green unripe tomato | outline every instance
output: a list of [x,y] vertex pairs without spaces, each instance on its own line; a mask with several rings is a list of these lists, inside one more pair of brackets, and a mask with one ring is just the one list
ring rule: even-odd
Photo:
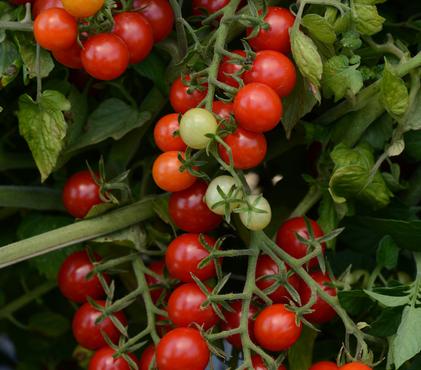
[[213,114],[206,110],[201,108],[194,108],[187,111],[181,118],[179,131],[182,139],[186,145],[194,149],[205,149],[211,139],[204,135],[211,134],[215,134],[217,130],[217,122]]
[[[228,197],[231,199],[238,199],[241,191],[235,181],[233,177],[225,175],[219,176],[213,179],[208,186],[205,196],[205,201],[210,210],[215,213],[219,215],[224,215],[226,206],[225,204],[221,204],[214,206],[218,203],[221,202]],[[231,211],[237,207],[238,207],[238,203],[230,202],[229,207],[229,211]],[[224,198],[220,193],[221,191],[224,195]]]
[[248,195],[245,200],[256,209],[260,210],[258,211],[251,209],[240,213],[240,219],[244,226],[250,230],[257,231],[262,230],[270,224],[272,214],[270,205],[268,201],[263,197],[259,195]]

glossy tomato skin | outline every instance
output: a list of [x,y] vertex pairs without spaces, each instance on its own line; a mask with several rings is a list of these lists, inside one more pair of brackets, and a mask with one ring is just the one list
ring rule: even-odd
[[[68,299],[78,303],[85,302],[89,296],[93,299],[102,299],[105,293],[97,275],[93,275],[90,279],[86,277],[95,268],[86,251],[78,251],[68,256],[61,266],[58,275],[58,285],[62,294]],[[100,257],[98,255],[94,255],[95,261],[100,261]],[[102,274],[105,279],[109,281],[108,275]]]
[[276,352],[285,350],[291,347],[299,338],[301,334],[302,327],[301,323],[297,327],[296,320],[296,314],[286,309],[283,304],[274,304],[267,307],[256,317],[254,328],[254,333],[258,344],[263,348],[267,350]]
[[62,195],[63,203],[66,210],[74,217],[83,219],[93,206],[101,203],[100,194],[100,189],[92,177],[91,173],[87,170],[85,171],[81,171],[76,173],[69,178],[65,184]]
[[124,12],[117,14],[114,18],[114,26],[113,33],[120,37],[126,43],[130,57],[130,63],[135,64],[145,59],[150,53],[154,43],[152,27],[145,17],[139,13],[135,12]]
[[[74,316],[72,326],[73,334],[77,342],[83,347],[93,350],[106,346],[106,343],[101,333],[101,331],[106,333],[113,343],[116,343],[120,337],[120,331],[115,327],[110,318],[106,318],[102,321],[96,324],[95,321],[101,316],[101,312],[96,309],[88,303],[84,303],[76,312]],[[114,315],[125,327],[128,323],[124,314],[122,311],[114,313]],[[105,307],[105,301],[97,300],[96,303],[104,307]]]
[[70,48],[63,50],[59,50],[51,51],[56,61],[69,68],[74,69],[82,69],[81,53],[82,49],[78,43],[74,43]]
[[126,71],[129,63],[129,52],[127,47],[123,40],[114,34],[110,33],[101,33],[88,38],[84,45],[81,55],[82,63],[84,68],[91,76],[100,80],[112,80],[118,77]]
[[[198,266],[203,259],[209,256],[209,252],[205,248],[200,241],[200,234],[194,234],[190,233],[181,235],[174,239],[167,248],[165,256],[167,268],[171,276],[184,282],[193,282],[192,274],[194,275],[202,281],[207,280],[216,276],[215,265],[213,260],[201,269]],[[217,241],[213,238],[204,234],[203,236],[206,242],[210,246],[214,246]]]
[[234,114],[233,105],[233,103],[228,103],[221,101],[214,101],[213,104],[212,109],[214,114],[220,119],[229,122],[231,118]]
[[133,8],[140,11],[150,23],[152,27],[154,39],[156,43],[161,41],[167,37],[171,32],[173,28],[174,22],[174,14],[171,6],[168,0],[134,0],[133,4]]
[[[219,68],[218,75],[218,80],[229,85],[233,87],[239,87],[239,83],[231,76],[238,73],[243,68],[241,64],[233,63],[229,57],[225,56],[222,60]],[[246,52],[242,50],[235,50],[231,52],[243,57],[246,57]],[[237,76],[240,77],[242,76]]]
[[196,181],[191,187],[185,190],[178,192],[172,194],[169,201],[169,213],[176,226],[187,232],[194,233],[203,233],[211,231],[217,227],[222,221],[222,217],[212,212],[208,207],[204,201],[204,197],[207,189],[207,184],[202,181]]
[[[115,352],[112,348],[108,347],[103,347],[94,353],[89,363],[88,370],[130,370],[130,366],[129,366],[128,362],[121,357],[115,359],[113,356]],[[128,354],[136,363],[136,357],[132,354]]]
[[62,0],[35,0],[32,7],[32,12],[33,18],[36,18],[42,11],[53,8],[62,8],[63,10],[63,5],[61,1]]
[[179,122],[178,120],[179,114],[175,113],[164,115],[155,125],[154,132],[154,140],[159,149],[164,152],[171,151],[184,151],[187,147],[179,135],[174,135],[179,129]]
[[339,370],[371,370],[373,369],[368,366],[359,362],[351,362],[353,363],[346,364],[339,368]]
[[[309,238],[309,234],[307,228],[305,220],[303,217],[297,217],[288,220],[282,224],[278,230],[276,240],[277,245],[293,257],[299,259],[304,257],[307,255],[308,249],[307,245],[300,242],[296,235],[297,234],[307,239]],[[319,225],[313,220],[308,219],[315,238],[321,237],[324,235]],[[313,258],[309,263],[310,268],[317,266],[318,264],[317,258]],[[323,254],[325,250],[325,245],[323,242],[322,246]]]
[[[277,264],[273,259],[266,255],[261,255],[258,259],[256,267],[256,283],[257,287],[263,290],[267,289],[275,283],[276,279],[262,279],[262,277],[270,275],[274,275],[279,274],[279,269]],[[284,285],[280,285],[276,290],[267,296],[275,303],[287,303],[291,297]],[[289,284],[298,292],[300,287],[300,280],[297,275],[293,274],[288,279]]]
[[40,46],[48,50],[64,50],[69,48],[76,42],[78,30],[76,20],[68,13],[64,9],[58,8],[51,8],[44,11],[37,16],[34,22],[34,35],[37,42]]
[[[175,112],[180,113],[184,113],[190,109],[197,107],[201,101],[205,98],[207,91],[205,90],[201,91],[196,89],[190,95],[188,92],[189,87],[184,84],[181,77],[178,77],[173,83],[170,90],[170,102]],[[185,80],[190,82],[190,77],[186,75]]]
[[152,172],[153,178],[157,186],[165,191],[172,192],[178,192],[186,189],[193,185],[197,178],[185,170],[181,173],[180,169],[182,165],[178,157],[181,152],[173,151],[168,151],[160,154],[156,159],[153,165]]
[[201,15],[212,14],[216,12],[226,6],[229,2],[229,0],[193,0],[192,2],[193,14],[196,15]]
[[205,370],[206,367],[209,361],[210,353],[207,345],[205,341],[198,330],[191,328],[176,328],[168,333],[162,338],[157,347],[156,356],[157,366],[159,370]]
[[91,0],[87,1],[83,0],[62,0],[63,5],[67,12],[73,16],[77,18],[84,18],[93,16],[101,9],[104,4],[104,0]]
[[308,370],[339,370],[338,365],[337,367],[336,363],[328,361],[322,361],[312,365],[312,367]]
[[213,327],[219,320],[219,319],[210,304],[207,308],[201,308],[201,306],[205,301],[207,299],[205,294],[201,290],[195,283],[186,283],[176,288],[170,296],[168,302],[168,314],[171,321],[178,327],[188,327],[197,324],[204,327],[206,329]]
[[[234,167],[238,169],[250,169],[259,165],[265,158],[267,150],[267,142],[265,136],[260,133],[256,133],[245,130],[239,127],[234,133],[227,136],[223,139],[231,149]],[[229,164],[230,162],[229,156],[227,151],[223,145],[219,145],[219,154],[224,161]]]
[[[316,301],[311,308],[313,311],[312,313],[305,315],[305,318],[312,323],[317,324],[322,324],[330,321],[336,316],[336,312],[331,306],[318,296]],[[319,271],[311,273],[311,277],[322,287],[325,292],[331,296],[336,296],[336,289],[328,284],[332,284],[330,278],[326,275]],[[306,304],[310,300],[311,294],[311,290],[302,280],[301,284],[300,291],[301,300],[302,304]]]
[[[273,50],[281,52],[285,54],[289,53],[290,49],[290,40],[289,29],[293,26],[295,19],[294,15],[286,8],[276,7],[268,7],[268,12],[264,19],[265,22],[269,24],[269,30],[260,30],[257,36],[248,40],[254,51],[269,50]],[[250,35],[252,29],[247,29],[247,35]]]
[[[165,263],[163,259],[158,261],[154,261],[148,264],[147,267],[152,271],[163,278],[164,278]],[[155,304],[161,296],[165,289],[161,288],[152,288],[154,289],[150,289],[150,294],[152,299]],[[146,274],[145,275],[146,281],[149,287],[160,284],[162,282],[158,280],[153,276]]]
[[255,59],[250,70],[246,71],[243,76],[245,84],[249,84],[255,82],[262,83],[269,86],[281,97],[285,97],[291,94],[296,84],[296,70],[294,65],[290,59],[280,52],[269,50],[265,50],[256,53]]
[[151,344],[144,350],[140,358],[139,363],[139,370],[149,370],[151,364],[155,355],[155,349],[154,345]]
[[[252,359],[253,369],[256,370],[268,370],[263,360],[259,355],[255,354],[256,355],[253,355],[251,359]],[[280,365],[278,368],[278,370],[287,370],[285,366],[284,365]]]

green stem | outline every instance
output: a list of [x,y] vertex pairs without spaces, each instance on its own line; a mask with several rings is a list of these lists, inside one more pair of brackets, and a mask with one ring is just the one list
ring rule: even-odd
[[29,32],[33,32],[33,24],[31,23],[27,23],[8,21],[0,21],[0,29],[7,30],[20,31]]
[[176,24],[176,29],[178,45],[179,50],[181,58],[183,58],[187,52],[188,48],[187,36],[185,31],[182,13],[181,7],[177,0],[170,0],[170,3],[172,7],[175,16]]
[[322,193],[318,185],[314,185],[312,186],[311,186],[308,192],[291,214],[290,217],[291,218],[305,215],[320,199],[322,195]]

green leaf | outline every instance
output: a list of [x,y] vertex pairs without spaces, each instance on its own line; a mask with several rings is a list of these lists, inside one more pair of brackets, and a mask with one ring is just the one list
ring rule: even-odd
[[38,312],[29,317],[28,328],[33,331],[40,333],[48,337],[58,337],[66,333],[70,328],[70,322],[68,318],[59,314],[51,312]]
[[338,298],[341,305],[349,314],[354,315],[359,315],[367,310],[370,306],[370,304],[373,304],[367,296],[362,290],[354,290],[350,291],[342,291],[338,292]]
[[399,251],[398,247],[392,238],[388,234],[381,239],[377,252],[377,264],[390,270],[396,267],[398,261]]
[[410,107],[407,115],[406,118],[404,126],[405,131],[414,130],[421,130],[421,89],[420,89],[417,94],[413,103]]
[[72,86],[68,95],[68,99],[71,103],[72,109],[69,116],[68,125],[68,133],[66,139],[67,145],[71,144],[78,140],[82,133],[84,125],[86,121],[88,110],[88,103],[86,95],[81,93],[73,86]]
[[[405,133],[404,137],[405,147],[405,153],[412,159],[416,161],[421,161],[421,130],[416,130],[418,131],[412,131]],[[421,108],[421,103],[419,104],[420,108]],[[420,118],[420,122],[421,124],[421,120]],[[420,112],[421,114],[421,109]]]
[[351,30],[344,33],[341,40],[340,41],[341,45],[345,48],[353,50],[359,49],[362,45],[362,41],[358,32]]
[[62,150],[67,129],[67,125],[64,118],[63,111],[70,111],[70,102],[60,93],[55,91],[47,90],[42,93],[38,102],[36,102],[27,94],[22,95],[19,99],[19,109],[17,113],[19,124],[19,128],[20,134],[24,137],[28,144],[41,175],[41,181],[45,180],[53,170],[57,162],[58,157]]
[[152,52],[146,59],[139,63],[133,66],[134,70],[140,75],[147,78],[153,82],[160,90],[164,95],[168,95],[169,89],[168,81],[166,79],[166,65],[156,52]]
[[19,73],[22,62],[15,44],[8,40],[6,40],[0,43],[0,86],[4,87],[14,80]]
[[312,362],[313,348],[318,332],[306,326],[304,326],[300,337],[296,343],[288,350],[288,362],[290,370],[298,370],[307,369],[311,366]]
[[336,41],[336,34],[334,29],[332,25],[323,17],[317,14],[306,14],[302,19],[301,23],[310,33],[313,37],[325,43],[332,44]]
[[410,298],[407,296],[393,296],[376,293],[372,291],[364,290],[365,293],[378,302],[387,307],[395,307],[402,306],[410,303]]
[[381,31],[384,23],[385,19],[378,14],[377,7],[373,4],[377,3],[375,1],[365,0],[352,0],[352,15],[358,31],[359,32],[364,35],[373,35]]
[[382,312],[378,318],[374,322],[370,324],[370,327],[368,331],[368,334],[380,337],[387,337],[391,336],[395,334],[398,328],[401,321],[402,311],[402,307],[386,307]]
[[409,93],[404,81],[399,77],[395,74],[388,63],[386,63],[381,82],[381,99],[387,111],[392,115],[398,116],[402,116],[407,110],[409,105]]

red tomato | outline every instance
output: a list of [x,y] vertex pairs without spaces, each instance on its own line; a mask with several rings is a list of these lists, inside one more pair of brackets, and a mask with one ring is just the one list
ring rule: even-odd
[[140,11],[150,23],[152,27],[154,38],[154,40],[156,43],[163,40],[171,33],[174,23],[174,14],[171,6],[168,0],[134,0],[133,5],[133,9],[139,9]]
[[[258,166],[265,158],[267,150],[267,144],[265,136],[260,133],[256,133],[245,130],[241,128],[238,128],[234,133],[227,136],[224,140],[231,149],[234,167],[238,169],[249,169]],[[230,162],[229,154],[223,145],[219,145],[219,154],[224,161],[229,164]]]
[[[113,356],[116,352],[112,348],[108,347],[103,347],[94,353],[89,363],[88,370],[130,370],[130,367],[128,363],[123,357],[115,358]],[[136,362],[137,360],[133,353],[128,355]]]
[[222,217],[212,212],[207,206],[203,199],[207,189],[207,184],[202,181],[197,181],[191,187],[183,191],[177,192],[172,194],[169,201],[169,213],[176,226],[187,232],[196,233],[201,233],[208,232],[218,227],[222,220]]
[[83,67],[91,76],[100,80],[112,80],[118,77],[125,72],[129,63],[129,51],[124,41],[117,36],[111,33],[101,33],[88,38],[84,45],[81,55]]
[[156,356],[157,366],[159,370],[204,370],[208,364],[210,353],[206,342],[203,338],[198,330],[191,328],[176,328],[168,333],[162,338],[157,347]]
[[239,126],[247,130],[258,133],[269,131],[276,127],[282,118],[283,110],[281,99],[271,87],[260,83],[251,83],[240,89],[234,99],[234,112],[235,118]]
[[144,16],[136,12],[123,12],[118,14],[114,18],[115,25],[114,23],[113,33],[120,37],[126,43],[130,57],[130,63],[134,64],[139,62],[146,58],[150,53],[154,43],[152,27]]
[[64,206],[69,213],[74,217],[79,218],[85,217],[92,207],[102,202],[100,198],[100,189],[92,177],[88,170],[78,172],[71,176],[66,182],[63,191],[62,197]]
[[63,8],[63,4],[62,4],[61,0],[35,0],[32,7],[32,12],[33,18],[36,18],[42,11],[53,8]]
[[197,178],[191,174],[186,170],[182,172],[180,171],[181,163],[178,157],[180,152],[176,151],[169,151],[161,154],[157,157],[153,165],[152,172],[153,178],[157,186],[166,191],[173,192],[181,191],[186,189],[193,185]]
[[173,329],[174,329],[174,326],[170,321],[168,317],[165,317],[161,315],[156,315],[156,322],[155,320],[156,325],[155,325],[157,332],[158,333],[160,337],[162,337],[167,333]]
[[281,97],[285,97],[291,94],[296,84],[296,70],[294,65],[290,59],[283,54],[276,51],[264,50],[257,53],[251,69],[244,73],[244,83],[249,84],[255,82],[262,83],[269,86]]
[[283,304],[275,304],[265,308],[256,318],[254,328],[254,334],[259,345],[263,348],[267,350],[276,352],[285,350],[291,347],[300,337],[302,328],[301,323],[297,327],[296,320],[296,314],[286,309]]
[[154,132],[154,139],[156,144],[160,150],[164,152],[171,151],[184,151],[187,147],[179,135],[174,135],[179,129],[179,122],[178,120],[179,114],[175,113],[164,115],[155,125]]
[[[297,234],[304,238],[308,239],[309,235],[305,221],[303,217],[297,217],[288,220],[282,224],[278,230],[276,240],[277,245],[280,247],[293,257],[299,259],[305,257],[308,252],[308,246],[300,242],[296,235]],[[309,219],[310,224],[315,238],[318,238],[324,235],[319,225],[314,221]],[[313,258],[309,263],[309,267],[313,267],[318,265],[317,258]],[[323,254],[325,250],[325,244],[322,244]]]
[[[158,261],[154,261],[150,263],[147,267],[152,271],[161,276],[164,278],[164,274],[165,262],[162,260]],[[155,288],[150,289],[150,294],[152,299],[155,304],[161,296],[165,289],[161,288],[157,288],[153,287]],[[148,285],[150,287],[154,285],[158,285],[163,282],[158,280],[154,277],[150,275],[146,274],[145,273],[145,277]]]
[[212,14],[216,12],[226,6],[229,2],[229,0],[193,0],[192,2],[193,14],[196,15],[203,15]]
[[336,370],[340,369],[338,367],[335,363],[328,361],[322,361],[312,365],[312,367],[308,370]]
[[233,104],[232,103],[228,103],[221,101],[214,101],[213,104],[212,109],[213,113],[217,115],[221,120],[229,121],[234,114],[233,108]]
[[76,41],[78,32],[76,20],[68,13],[64,9],[56,8],[51,8],[44,11],[35,18],[34,25],[34,35],[37,42],[40,46],[48,50],[64,50],[70,48]]
[[149,370],[152,362],[155,355],[155,348],[153,344],[151,344],[144,350],[140,358],[139,365],[139,370]]
[[[253,368],[255,370],[267,370],[267,368],[263,360],[258,354],[252,356],[252,360]],[[285,366],[284,365],[280,365],[278,368],[278,370],[287,370]]]
[[[218,76],[218,80],[231,86],[235,87],[239,87],[239,83],[231,76],[238,73],[242,70],[243,66],[240,64],[233,63],[229,57],[225,56],[224,57],[219,67]],[[235,50],[231,52],[240,55],[238,56],[246,57],[246,52],[242,50]],[[241,77],[242,76],[236,76]]]
[[[193,274],[202,281],[212,278],[216,276],[215,265],[213,260],[201,269],[199,269],[198,264],[209,255],[209,253],[200,242],[200,234],[183,234],[172,241],[168,246],[165,257],[167,268],[171,276],[184,282],[194,282],[193,278],[190,275]],[[203,235],[207,244],[211,246],[215,245],[216,241],[215,239],[207,235]]]
[[[76,312],[74,316],[72,326],[73,334],[77,342],[83,347],[93,350],[106,346],[106,342],[100,332],[104,332],[110,339],[113,343],[117,343],[120,337],[120,332],[114,325],[109,317],[98,323],[95,321],[101,316],[101,312],[96,309],[88,303],[84,303]],[[114,315],[124,326],[128,324],[124,313],[121,311],[114,314]],[[104,307],[105,307],[105,301],[96,300],[96,303]]]
[[[293,26],[295,19],[294,15],[287,9],[279,7],[268,7],[268,12],[264,19],[265,22],[269,24],[269,29],[265,30],[261,29],[256,37],[248,40],[254,51],[269,50],[274,50],[287,54],[290,50],[290,40],[289,29]],[[250,27],[247,31],[247,36],[251,34],[252,29]]]
[[207,300],[206,296],[195,283],[186,283],[176,288],[170,296],[168,302],[168,314],[171,321],[178,327],[188,327],[197,324],[204,327],[206,330],[212,327],[220,320],[210,305],[204,309],[200,306]]
[[69,48],[64,50],[59,50],[51,51],[56,61],[69,68],[76,69],[82,69],[81,52],[81,47],[77,42]]
[[[279,269],[277,264],[273,259],[266,255],[261,255],[258,259],[256,270],[256,284],[262,291],[270,287],[275,283],[276,279],[264,279],[263,276],[274,275],[279,274]],[[275,291],[267,295],[271,300],[276,303],[287,303],[291,297],[284,285],[280,285]],[[288,279],[289,284],[298,292],[300,285],[300,280],[297,275],[293,274]]]
[[[58,285],[62,294],[67,298],[75,302],[85,302],[88,296],[94,299],[101,299],[104,295],[104,291],[97,275],[95,275],[88,279],[87,275],[95,268],[85,250],[71,254],[67,257],[61,266],[58,275]],[[100,261],[100,257],[98,255],[94,255],[96,261]],[[109,282],[109,277],[105,274],[102,276]]]
[[372,370],[372,368],[371,368],[366,365],[359,362],[351,362],[353,363],[346,364],[339,368],[339,370]]
[[[310,307],[314,310],[312,313],[305,315],[305,318],[312,323],[317,324],[322,324],[330,321],[336,316],[336,312],[331,306],[318,296],[316,301],[312,307]],[[311,277],[322,287],[325,292],[332,296],[336,296],[336,289],[328,285],[332,282],[329,277],[319,271],[311,273]],[[302,280],[301,284],[300,291],[301,300],[302,304],[306,304],[310,300],[311,294],[311,290]]]
[[[230,304],[234,312],[226,311],[224,312],[224,316],[227,322],[222,322],[221,325],[222,330],[229,330],[239,328],[240,324],[242,305],[242,301],[235,301]],[[249,306],[248,323],[248,332],[251,340],[254,341],[254,317],[258,311],[257,307],[252,304]],[[242,343],[240,334],[236,334],[226,338],[228,342],[232,344],[235,348],[240,349],[242,348]]]
[[[181,77],[180,77],[173,82],[170,91],[170,102],[175,112],[180,113],[184,113],[190,109],[198,106],[201,101],[205,98],[207,92],[205,89],[204,91],[194,90],[190,95],[188,92],[189,87],[183,84]],[[190,77],[186,75],[185,80],[190,82]]]

